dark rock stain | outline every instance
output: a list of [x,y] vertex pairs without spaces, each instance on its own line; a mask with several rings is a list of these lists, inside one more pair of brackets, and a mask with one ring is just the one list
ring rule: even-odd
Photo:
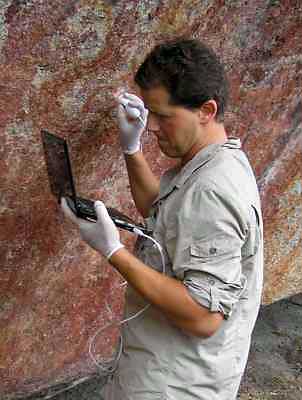
[[9,6],[5,14],[5,22],[9,24],[19,12],[22,8],[22,7],[28,5],[26,4],[31,3],[31,0],[13,0],[12,4]]
[[300,100],[291,115],[291,116],[293,123],[293,129],[295,130],[298,126],[298,125],[302,124],[302,101]]
[[117,3],[120,1],[118,0],[104,0],[104,1],[106,4],[114,6],[118,4]]

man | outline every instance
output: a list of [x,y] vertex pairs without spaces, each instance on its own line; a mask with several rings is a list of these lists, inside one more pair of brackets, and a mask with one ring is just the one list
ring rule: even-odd
[[[84,240],[107,258],[129,283],[126,299],[125,317],[133,315],[147,304],[152,304],[145,312],[122,327],[124,346],[118,369],[111,383],[111,398],[115,400],[149,400],[153,399],[182,400],[235,400],[247,359],[252,331],[256,320],[261,298],[263,257],[261,208],[255,177],[238,139],[227,136],[223,123],[223,115],[227,98],[227,83],[222,66],[213,51],[198,41],[181,39],[156,46],[136,73],[135,80],[140,89],[141,99],[134,95],[123,93],[118,96],[118,115],[121,143],[125,156],[132,194],[137,208],[153,233],[153,238],[162,245],[165,261],[165,275],[162,271],[161,254],[149,239],[142,237],[136,243],[136,255],[132,254],[121,244],[119,234],[101,201],[95,203],[98,220],[95,224],[79,220],[72,214],[63,199],[63,210],[79,227]],[[141,151],[140,138],[147,122],[147,129],[157,137],[159,147],[165,155],[179,160],[179,164],[165,173],[159,183],[149,167]],[[130,108],[138,110],[134,118]]]

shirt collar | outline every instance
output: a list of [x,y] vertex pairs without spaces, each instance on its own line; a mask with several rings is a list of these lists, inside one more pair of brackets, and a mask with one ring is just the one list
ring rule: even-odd
[[180,188],[193,173],[198,169],[205,165],[209,161],[214,158],[217,153],[224,148],[239,149],[241,148],[241,142],[239,138],[233,137],[229,137],[224,144],[211,144],[202,149],[187,163],[180,170],[179,166],[172,169],[167,172],[161,179],[160,192],[154,203],[161,199],[165,197],[175,188]]

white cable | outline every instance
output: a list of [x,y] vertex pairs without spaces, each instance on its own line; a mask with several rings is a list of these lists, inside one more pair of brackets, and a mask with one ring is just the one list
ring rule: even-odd
[[[113,321],[99,329],[91,338],[89,345],[89,354],[93,362],[102,373],[105,377],[111,375],[116,371],[123,347],[123,339],[120,334],[119,339],[118,349],[112,361],[100,363],[94,356],[92,349],[93,343],[98,335],[98,334],[117,322]],[[137,228],[134,228],[133,233],[137,234],[138,236],[142,236],[152,241],[156,246],[159,251],[161,257],[162,269],[162,273],[165,274],[165,262],[162,248],[160,244],[155,239],[148,235],[147,235]],[[117,323],[117,325],[121,325],[134,319],[141,315],[149,308],[151,304],[149,303],[133,315]],[[113,315],[108,303],[106,301],[106,305],[110,312],[111,316]],[[120,286],[121,287],[128,283],[127,282],[123,282]]]
[[119,337],[119,341],[118,348],[116,355],[116,356],[113,357],[113,360],[101,362],[94,357],[92,347],[95,340],[99,333],[103,331],[114,324],[114,320],[98,330],[97,331],[90,339],[89,348],[89,354],[93,362],[103,374],[105,376],[112,374],[116,369],[117,368],[117,364],[121,355],[123,344],[122,336]]

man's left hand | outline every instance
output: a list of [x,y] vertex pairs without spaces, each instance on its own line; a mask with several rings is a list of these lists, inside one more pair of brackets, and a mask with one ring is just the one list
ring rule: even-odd
[[97,222],[91,222],[77,217],[68,206],[65,198],[61,198],[61,207],[65,216],[77,225],[78,225],[82,239],[91,247],[102,254],[108,259],[118,250],[125,246],[120,241],[120,237],[119,232],[109,215],[103,202],[97,200],[94,204],[97,216]]

